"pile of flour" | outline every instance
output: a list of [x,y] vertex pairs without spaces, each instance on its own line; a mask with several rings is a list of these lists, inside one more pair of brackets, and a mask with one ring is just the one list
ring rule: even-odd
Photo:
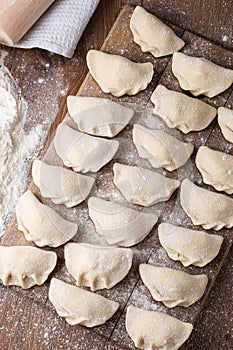
[[40,125],[36,126],[30,133],[26,134],[24,130],[24,125],[27,118],[27,105],[15,83],[10,73],[4,65],[4,56],[0,56],[0,236],[4,233],[6,226],[9,222],[14,211],[19,198],[25,190],[28,184],[28,172],[31,164],[31,160],[35,158],[35,150],[42,137],[43,131]]

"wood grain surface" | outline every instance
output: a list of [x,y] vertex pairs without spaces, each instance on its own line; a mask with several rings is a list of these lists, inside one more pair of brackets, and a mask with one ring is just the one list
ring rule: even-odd
[[[99,332],[87,331],[81,327],[74,329],[61,320],[51,308],[47,300],[47,284],[45,288],[37,287],[30,291],[23,292],[16,288],[0,288],[1,303],[0,318],[0,330],[2,349],[103,349],[103,335],[106,331]],[[51,68],[50,74],[58,79],[61,72],[64,77],[64,84],[69,92],[75,93],[79,87],[87,71],[85,63],[85,55],[87,50],[92,47],[99,48],[111,25],[124,1],[102,1],[98,8],[78,46],[77,52],[72,60],[67,60],[55,55],[38,50],[31,51],[8,49],[9,53],[7,60],[13,75],[17,78],[23,92],[30,101],[31,112],[35,111],[35,102],[30,93],[32,86],[28,91],[27,80],[23,75],[22,66],[25,61],[33,68],[30,75],[40,77],[42,73],[47,74],[44,69],[45,63],[50,62]],[[196,326],[199,331],[194,331],[185,348],[189,349],[209,349],[211,344],[211,349],[232,349],[232,339],[229,331],[230,319],[229,299],[232,283],[227,275],[233,260],[229,260],[227,265],[215,287],[215,292],[209,299],[211,304],[217,300],[218,302],[209,309],[205,309],[203,318]],[[192,43],[196,43],[195,49],[200,50],[210,58],[232,69],[231,52],[223,51],[210,43],[211,48],[206,52],[201,48],[203,41],[187,32],[183,35],[187,44],[186,50],[193,50]],[[217,125],[213,123],[204,133],[203,142],[221,149],[228,146],[221,139]],[[159,68],[156,73],[150,88],[154,88],[159,80],[169,83],[168,77],[170,73],[169,59],[160,59],[161,63],[155,63]],[[45,127],[50,136],[59,121],[64,117],[66,111],[64,96],[59,101],[59,113],[51,128],[49,121]],[[155,13],[163,8],[162,1],[144,1],[144,6]],[[216,104],[222,105],[226,103],[231,107],[232,95],[231,90],[216,99]],[[125,345],[118,345],[114,341],[120,342],[118,336],[113,334],[112,343],[107,345],[109,349],[125,349]],[[173,10],[167,13],[176,12],[178,5],[181,9],[183,3],[190,7],[191,2],[173,1]],[[55,88],[54,95],[60,94],[52,81],[47,87],[48,91]],[[87,93],[88,80],[92,79],[88,77],[81,91],[82,95]],[[134,103],[138,102],[146,96],[143,92],[134,98]],[[219,288],[224,296],[223,306],[220,307]],[[216,262],[216,270],[223,261],[223,255]],[[114,49],[119,50],[125,45],[125,41]],[[59,265],[55,272],[59,274],[63,265]],[[37,102],[38,106],[43,110],[43,101]],[[211,31],[207,31],[203,36],[212,36]],[[171,2],[167,1],[164,10],[170,5],[172,9]],[[43,122],[43,112],[37,117]],[[211,40],[220,43],[218,36]],[[178,34],[182,35],[184,31],[177,29]],[[213,313],[216,317],[214,323],[211,317]],[[17,234],[13,221],[13,233]],[[187,24],[192,25],[191,21],[184,24],[185,29]],[[121,102],[128,102],[123,96]],[[101,94],[97,86],[96,93]],[[20,235],[14,237],[18,243],[18,239]],[[62,259],[62,250],[58,253]],[[214,309],[218,309],[218,314],[214,313]],[[172,19],[165,12],[167,19]],[[216,58],[212,54],[217,51]],[[41,94],[38,90],[38,99]],[[207,3],[207,1],[199,2],[197,3]],[[47,112],[45,106],[43,111]],[[135,1],[130,3],[140,3]],[[193,31],[197,31],[196,26]],[[215,140],[219,140],[217,145]]]

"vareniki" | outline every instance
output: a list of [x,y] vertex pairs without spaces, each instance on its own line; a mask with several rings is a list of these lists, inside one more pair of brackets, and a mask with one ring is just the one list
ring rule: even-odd
[[76,172],[71,171],[59,166],[53,166],[39,160],[34,160],[32,168],[32,172],[33,180],[38,188],[39,188],[42,196],[46,198],[50,198],[56,204],[63,204],[69,208],[77,205],[84,201],[89,194],[93,185],[95,181],[93,177],[75,173]]
[[125,94],[131,95],[135,95],[140,91],[145,89],[151,81],[153,76],[153,66],[150,62],[142,63],[137,63],[130,60],[122,56],[110,54],[95,50],[90,50],[87,55],[87,64],[91,74],[102,90],[102,91],[106,93],[110,93],[115,96],[119,97]]
[[180,182],[177,180],[171,179],[153,171],[141,167],[125,165],[119,163],[115,163],[113,167],[114,175],[114,183],[119,189],[128,202],[139,205],[146,206],[150,206],[160,202],[167,201],[171,196],[176,189],[180,186]]
[[159,239],[161,244],[171,259],[180,261],[184,266],[194,265],[199,267],[203,267],[213,260],[218,254],[223,241],[223,237],[219,235],[215,235],[207,233],[204,231],[200,231],[184,228],[186,227],[175,226],[171,224],[167,223],[161,223],[158,228]]
[[194,57],[186,55],[185,54],[176,52],[173,56],[172,63],[172,69],[173,73],[178,80],[180,85],[183,90],[189,90],[194,96],[203,95],[211,98],[219,94],[229,88],[233,82],[233,70],[227,69],[212,62],[203,58]]
[[134,40],[141,48],[142,52],[150,52],[155,57],[159,57],[169,55],[175,52],[180,50],[185,44],[183,40],[176,36],[172,29],[166,25],[160,20],[156,17],[149,13],[143,8],[139,6],[137,6],[134,11],[131,18],[130,23],[130,28],[133,34]]
[[197,131],[205,129],[212,121],[216,117],[217,109],[197,99],[189,97],[182,93],[167,89],[164,85],[158,85],[151,96],[151,100],[154,105],[153,112],[157,115],[171,128],[175,128],[180,130],[185,134],[191,131]]
[[174,317],[168,315],[164,313],[156,311],[149,311],[138,308],[134,306],[130,305],[127,309],[126,316],[126,328],[127,332],[134,342],[136,347],[140,349],[147,350],[153,349],[160,350],[178,350],[181,346],[189,337],[191,333],[193,328],[192,324],[181,321]]
[[190,217],[194,225],[201,225],[205,229],[212,229],[219,230],[224,227],[231,228],[233,225],[233,218],[232,214],[233,210],[233,199],[225,195],[213,192],[200,187],[196,185],[186,178],[181,184],[180,199],[181,205],[186,214]]
[[201,146],[198,150],[196,157],[196,165],[200,172],[203,178],[203,181],[207,184],[212,185],[215,189],[219,191],[223,191],[229,194],[233,194],[233,156],[219,151],[214,150],[205,146]]
[[139,267],[139,271],[143,282],[147,287],[152,295],[153,299],[163,302],[164,305],[170,308],[177,306],[182,306],[187,307],[198,301],[203,295],[207,285],[208,279],[206,275],[192,275],[185,272],[169,268],[153,266],[148,264],[141,264]]
[[105,288],[110,289],[124,278],[128,273],[132,265],[133,253],[131,249],[124,248],[108,247],[84,243],[68,243],[65,247],[65,263],[68,270],[76,280],[77,286],[81,286],[90,287],[92,291],[103,289]]
[[35,285],[42,285],[47,279],[49,275],[54,269],[56,265],[57,261],[57,256],[55,252],[50,251],[46,251],[35,247],[29,246],[14,246],[8,247],[4,246],[0,246],[0,278],[5,286],[14,285],[22,287],[24,289],[30,288]]
[[74,171],[79,172],[87,173],[88,172],[96,172],[98,171],[111,160],[117,151],[119,146],[119,142],[115,140],[109,140],[102,138],[91,136],[78,131],[70,127],[66,123],[61,123],[58,127],[55,134],[54,143],[55,149],[58,155],[63,161],[66,166],[74,169]]
[[71,325],[79,324],[88,327],[92,327],[100,325],[105,323],[116,312],[119,307],[118,303],[95,293],[90,292],[75,286],[71,285],[53,277],[50,284],[49,293],[49,299],[55,308],[60,317],[65,317],[66,321]]
[[218,110],[218,123],[220,127],[224,137],[226,140],[231,142],[232,144],[233,142],[233,110],[225,107],[219,107]]
[[20,199],[16,208],[16,214],[18,225],[18,229],[24,233],[26,240],[33,242],[39,247],[43,247],[47,245],[51,247],[57,247],[65,243],[75,236],[77,232],[78,228],[78,224],[66,220],[50,207],[43,204],[38,200],[30,190],[27,190]]
[[108,201],[95,197],[91,197],[88,201],[89,214],[95,226],[97,233],[105,239],[109,244],[113,245],[113,244],[124,247],[129,247],[137,244],[143,240],[149,233],[158,220],[157,215],[143,212],[126,207],[119,204]]
[[67,105],[69,114],[77,125],[78,129],[83,132],[96,136],[103,136],[112,138],[125,128],[132,118],[134,114],[134,110],[126,107],[120,104],[105,98],[88,97],[80,96],[67,96]]
[[133,131],[133,141],[137,149],[139,156],[146,159],[150,162],[153,167],[157,168],[162,167],[169,171],[177,169],[186,163],[193,151],[195,147],[190,143],[185,143],[179,140],[165,132],[160,130],[149,129],[141,125],[135,124]]

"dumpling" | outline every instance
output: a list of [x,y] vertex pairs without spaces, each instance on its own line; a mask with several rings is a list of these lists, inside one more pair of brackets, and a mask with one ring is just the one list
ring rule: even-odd
[[23,194],[18,203],[16,209],[16,214],[18,225],[18,229],[24,233],[26,240],[34,242],[37,246],[42,247],[47,245],[51,247],[57,247],[65,243],[74,237],[78,230],[78,226],[76,223],[68,221],[64,219],[55,211],[51,208],[41,203],[34,195],[29,189],[28,191]]
[[79,324],[88,327],[92,327],[97,326],[103,324],[112,317],[119,307],[119,303],[108,299],[100,295],[87,291],[75,286],[66,283],[56,278],[52,278],[50,285],[49,292],[49,299],[55,308],[60,317],[65,317],[66,321],[71,325]]
[[201,146],[198,150],[196,157],[196,165],[200,172],[203,178],[204,183],[211,185],[218,191],[224,191],[229,194],[233,194],[233,156],[222,152],[213,150],[205,146]]
[[173,73],[178,80],[180,85],[183,90],[188,90],[195,96],[202,95],[202,94],[211,98],[219,94],[229,88],[233,82],[233,70],[227,69],[212,62],[203,58],[189,56],[182,53],[175,52],[173,56],[172,61],[172,69]]
[[172,171],[180,167],[185,164],[190,157],[195,147],[190,143],[185,143],[166,133],[160,130],[150,129],[146,128],[141,125],[135,125],[133,129],[133,141],[137,149],[139,156],[146,159],[150,162],[153,167],[157,168],[162,167],[169,171]]
[[149,52],[155,57],[159,57],[168,55],[172,54],[176,51],[179,51],[185,44],[183,40],[176,36],[172,29],[163,23],[163,22],[153,15],[147,12],[143,7],[137,6],[134,11],[131,18],[130,23],[130,28],[133,34],[134,40],[141,48],[142,52]]
[[67,105],[69,114],[77,125],[79,130],[86,133],[96,136],[104,136],[112,138],[125,128],[132,118],[134,114],[134,110],[126,107],[120,104],[104,98],[89,97],[77,96],[67,96]]
[[180,199],[181,205],[186,214],[190,217],[194,225],[201,225],[205,229],[210,229],[219,230],[224,227],[231,228],[233,225],[233,218],[232,214],[233,210],[233,199],[225,195],[213,192],[200,187],[196,185],[187,179],[185,179],[181,185]]
[[125,247],[129,247],[137,244],[143,240],[149,233],[159,218],[154,214],[146,213],[122,206],[122,205],[101,199],[102,198],[91,197],[88,201],[89,214],[95,226],[97,233],[101,236],[111,245],[116,245]]
[[128,202],[139,205],[146,206],[150,206],[160,202],[167,201],[171,196],[174,191],[180,186],[180,181],[168,178],[160,174],[141,167],[124,165],[125,164],[115,163],[113,167],[114,175],[114,183],[119,189]]
[[68,243],[65,247],[65,264],[67,269],[75,279],[78,286],[90,287],[92,291],[98,290],[106,288],[109,289],[121,281],[128,273],[132,265],[133,253],[132,249],[110,247],[81,243]]
[[59,166],[55,166],[47,164],[39,160],[34,160],[32,168],[32,172],[33,180],[38,188],[39,188],[42,196],[46,198],[50,198],[56,204],[65,204],[65,206],[69,208],[75,206],[79,204],[87,198],[95,181],[93,177],[81,175],[69,170]]
[[191,275],[182,271],[164,267],[160,267],[154,266],[147,264],[140,264],[139,269],[140,275],[144,284],[146,285],[152,295],[153,299],[163,302],[164,305],[170,308],[172,308],[179,305],[180,306],[188,307],[198,301],[203,295],[206,288],[208,282],[208,278],[205,274],[199,275]]
[[130,305],[127,309],[126,316],[126,328],[127,332],[131,338],[134,342],[135,346],[140,349],[149,350],[155,349],[158,350],[175,350],[179,349],[184,342],[188,339],[193,329],[192,324],[180,321],[176,318],[161,312],[155,311],[148,311],[138,308],[134,306]]
[[226,140],[231,142],[232,144],[233,142],[233,110],[225,107],[219,107],[218,110],[218,123],[220,127],[224,137]]
[[159,224],[158,231],[159,239],[161,244],[166,251],[169,257],[173,260],[177,260],[181,262],[184,266],[194,265],[199,267],[203,267],[213,260],[218,254],[220,250],[221,245],[223,241],[223,236],[217,235],[209,234],[203,231],[192,230],[182,227],[175,226],[171,224],[165,223]]
[[180,130],[185,134],[191,131],[197,131],[205,129],[212,121],[216,117],[217,109],[197,99],[186,96],[185,94],[174,91],[168,89],[162,85],[158,85],[154,91],[151,97],[151,102],[155,105],[153,111],[157,115],[162,118],[165,123],[171,128],[176,128]]
[[88,135],[75,130],[64,123],[61,123],[57,128],[54,140],[54,144],[56,152],[63,161],[66,166],[74,169],[74,171],[86,173],[87,172],[97,172],[113,158],[117,151],[119,146],[119,142],[114,140],[108,140]]
[[49,275],[54,269],[56,265],[57,261],[57,257],[56,253],[51,251],[47,251],[37,248],[29,246],[12,246],[10,247],[0,246],[0,279],[2,280],[3,284],[7,286],[12,285],[20,286],[24,289],[28,289],[35,285],[42,285],[47,279]]
[[103,92],[110,93],[115,96],[119,97],[125,94],[131,95],[135,95],[140,91],[145,89],[151,81],[153,76],[153,66],[150,62],[142,63],[137,63],[130,60],[122,56],[105,53],[97,50],[90,50],[87,54],[87,64],[90,72],[92,76],[101,88]]

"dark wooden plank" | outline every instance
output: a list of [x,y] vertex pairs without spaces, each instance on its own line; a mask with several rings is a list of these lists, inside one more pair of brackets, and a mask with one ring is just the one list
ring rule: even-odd
[[30,302],[24,298],[22,298],[9,289],[0,289],[0,325],[1,349],[20,350],[46,350],[50,349],[75,350],[86,350],[90,348],[93,350],[106,349],[104,345],[104,340],[101,336],[97,335],[95,331],[80,326],[77,333],[77,328],[69,325],[54,312],[56,311],[45,308],[42,310],[39,305],[31,300]]
[[142,3],[145,8],[161,18],[169,21],[183,28],[199,35],[227,48],[232,49],[233,35],[233,28],[232,24],[233,18],[233,0],[165,0],[167,1],[161,0],[143,0]]
[[[142,245],[138,246],[137,245],[138,251],[140,247],[144,250],[142,254],[137,255],[134,264],[134,268],[129,278],[124,281],[122,285],[122,289],[125,282],[126,294],[121,295],[121,309],[122,311],[127,299],[131,292],[135,282],[138,278],[137,267],[140,261],[146,261],[149,257],[156,250],[150,250],[152,244],[155,236],[156,236],[155,230]],[[80,339],[83,339],[82,327],[73,327],[67,326],[63,319],[62,323],[66,326],[65,330],[65,334],[69,333],[69,344],[72,344],[72,349],[79,345],[80,346],[76,348],[82,349]],[[154,79],[150,87],[149,91],[151,92],[156,85],[168,61],[167,59],[155,60],[149,55],[149,60],[153,61],[157,68],[156,74]],[[43,313],[48,314],[52,311],[53,316],[54,314],[53,310],[49,311],[52,308],[48,301],[47,304],[46,301],[46,296],[48,284],[47,282],[41,295],[37,299],[37,292],[33,295],[31,295],[32,299],[37,301],[40,303],[37,305],[42,305],[46,303],[46,308],[44,309]],[[80,91],[81,94],[87,93],[86,86],[92,86],[92,92],[95,95],[103,96],[100,90],[97,85],[93,82],[91,77],[89,75],[86,79],[84,84]],[[10,241],[5,238],[5,244],[11,244],[14,242],[19,242],[23,243],[22,236],[15,228],[15,222],[13,222],[11,229],[13,228]],[[70,278],[64,269],[64,262],[62,261],[62,257],[63,253],[61,248],[58,251],[60,258],[60,262],[61,264],[56,271],[56,276],[61,276],[65,279],[69,280]],[[135,103],[144,103],[144,107],[149,107],[149,102],[148,95],[142,92],[142,93],[135,97],[135,99],[130,99]],[[107,338],[109,336],[109,332],[114,328],[117,318],[110,321],[109,328],[104,326],[103,325],[102,330],[97,330],[98,334],[104,334]],[[103,349],[103,343],[97,341],[96,345],[93,345],[93,336],[90,339],[90,345],[85,344],[85,349],[94,349],[93,346],[97,346],[95,349]],[[105,177],[110,180],[112,176],[111,168],[111,164],[105,168],[103,174],[99,174],[99,183],[104,173]],[[119,284],[119,291],[116,287],[116,291],[104,292],[108,297],[117,296],[122,291]],[[20,291],[21,296],[23,296],[25,305],[31,305],[32,301],[28,299],[29,293],[24,294],[24,291]],[[146,60],[148,55],[141,53],[137,46],[133,49],[135,49],[141,61]],[[127,45],[125,48],[123,45],[124,54],[130,58],[134,58],[134,51],[127,50]],[[127,138],[125,139],[130,139],[130,133],[131,127],[128,127],[125,131],[121,136]],[[59,347],[62,343],[64,348],[70,349],[68,347],[64,347],[64,340],[66,336],[59,337]],[[119,53],[119,50],[122,50],[122,46],[119,45],[119,47],[113,47],[113,53]],[[113,38],[109,37],[107,43],[104,47],[104,49],[111,49],[108,46]],[[130,39],[130,32],[126,30],[126,36],[133,46],[132,39]],[[50,349],[58,347],[58,342],[54,337],[53,347]],[[75,78],[74,78],[71,91],[75,91],[76,89]],[[108,9],[108,5],[102,3],[100,4],[104,10]],[[119,100],[125,103],[130,101],[125,97]],[[31,348],[35,349],[38,344],[35,340]],[[111,348],[117,349],[117,346],[114,342],[111,346]],[[64,116],[65,108],[64,108],[61,114],[60,120]],[[61,335],[63,330],[62,325],[59,324],[59,330],[61,330]],[[49,337],[53,338],[52,335],[52,330],[50,329],[49,333]],[[114,17],[113,12],[110,11],[110,18]],[[79,340],[76,344],[75,342],[75,334]],[[119,345],[119,349],[125,348],[125,345]],[[100,187],[97,186],[96,192],[100,191]],[[95,330],[92,330],[92,335],[97,333]],[[97,339],[103,339],[98,335],[96,335]],[[38,335],[38,339],[42,339],[41,335],[42,334]],[[77,79],[77,86],[79,83],[81,79]],[[48,349],[51,343],[47,343],[47,347]],[[110,344],[105,343],[109,349]],[[56,126],[56,124],[53,124],[53,130]],[[45,321],[45,317],[43,317],[43,325]],[[178,30],[178,34],[183,32]],[[98,43],[94,46],[98,48]],[[60,212],[65,212],[62,208]],[[14,240],[12,240],[12,236],[14,236]],[[61,70],[62,71],[64,69],[65,65]],[[109,4],[109,11],[111,8]],[[110,21],[106,23],[109,25]],[[133,283],[129,281],[132,279]],[[48,200],[47,203],[51,204]],[[161,208],[157,209],[161,211]],[[81,219],[78,216],[77,219]],[[100,6],[97,11],[101,8]],[[167,214],[170,212],[168,210]],[[119,314],[115,316],[118,317]],[[206,141],[206,138],[203,140]],[[18,294],[17,287],[16,289]],[[16,341],[16,338],[13,339]],[[85,207],[83,210],[85,211]],[[85,220],[85,214],[84,217]]]
[[193,0],[116,0],[111,1],[113,5],[109,9],[105,17],[105,21],[114,12],[115,8],[121,8],[126,4],[135,5],[133,6],[140,5],[163,20],[171,22],[184,29],[192,32],[217,44],[232,50],[233,40],[233,28],[232,24],[233,18],[233,0],[195,0],[195,6]]
[[186,344],[186,350],[196,350],[200,349],[205,350],[213,349],[219,350],[217,349],[231,350],[233,346],[232,316],[233,305],[232,304],[232,296],[233,276],[232,272],[233,266],[233,248],[232,248],[222,269],[207,300],[199,318],[195,325],[194,330]]

